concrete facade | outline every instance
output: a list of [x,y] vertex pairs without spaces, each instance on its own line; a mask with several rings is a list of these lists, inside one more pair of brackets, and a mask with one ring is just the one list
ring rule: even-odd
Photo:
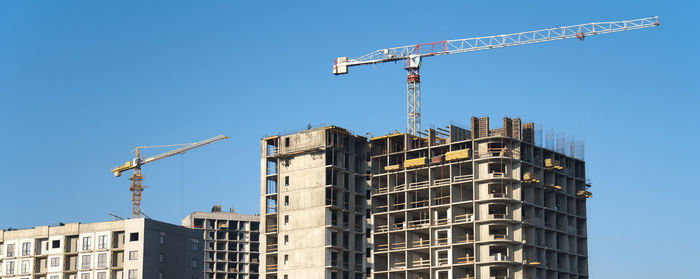
[[201,264],[202,258],[202,236],[199,232],[179,226],[142,218],[117,221],[84,224],[74,223],[57,226],[41,226],[30,229],[0,231],[0,278],[7,279],[132,279],[169,278],[201,278],[202,274]]
[[311,129],[288,135],[269,137],[261,140],[261,227],[264,231],[261,241],[261,274],[263,278],[295,279],[300,278],[358,279],[366,277],[366,245],[367,171],[367,138],[353,135],[343,128],[330,126],[321,128]]
[[204,239],[204,279],[259,279],[260,215],[245,215],[232,212],[221,212],[221,206],[214,206],[211,212],[194,212],[182,220],[182,225],[200,231]]
[[372,274],[373,279],[426,278],[542,279],[588,279],[588,266],[586,223],[586,198],[591,196],[585,177],[585,163],[581,160],[534,145],[534,123],[521,124],[519,119],[504,118],[504,127],[491,130],[486,118],[472,118],[472,131],[451,125],[429,131],[422,137],[397,133],[371,139],[371,176]]

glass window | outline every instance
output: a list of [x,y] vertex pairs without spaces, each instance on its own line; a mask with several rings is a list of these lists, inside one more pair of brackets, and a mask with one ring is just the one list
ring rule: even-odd
[[98,249],[107,249],[107,236],[105,235],[101,235],[103,236],[98,236]]
[[192,269],[194,269],[198,268],[199,264],[199,260],[193,259],[192,258],[191,265]]
[[129,254],[129,260],[137,260],[138,258],[138,251],[134,250],[135,251],[130,251]]
[[53,279],[59,279],[59,276],[57,275],[52,275],[48,278]]
[[[6,262],[6,275],[13,275],[15,271],[15,269],[14,262]],[[8,246],[9,248],[9,245]]]
[[163,245],[164,243],[165,234],[166,233],[162,232],[160,234],[160,244]]
[[14,252],[15,254],[14,248],[15,250],[15,244],[7,244],[6,255],[8,257],[13,257],[15,256]]
[[83,255],[81,259],[81,268],[84,269],[89,269],[90,267],[91,256],[89,255]]
[[91,237],[84,237],[82,240],[82,250],[91,250]]
[[50,259],[51,265],[51,267],[55,267],[59,266],[60,261],[60,257],[53,257]]
[[101,271],[103,272],[98,272],[96,278],[99,279],[107,279],[107,272]]
[[[100,268],[105,268],[107,265],[107,255],[106,253],[102,253],[97,255],[98,259],[97,267]],[[98,277],[99,279],[99,276]]]
[[80,278],[83,279],[90,279],[90,273],[82,273]]
[[21,262],[21,268],[20,272],[21,274],[25,274],[29,273],[29,261],[27,260],[25,260]]
[[139,236],[138,232],[135,232],[130,234],[130,242],[137,241],[139,240]]
[[193,251],[197,251],[199,246],[199,241],[194,239],[192,241],[191,239],[192,249]]
[[22,243],[22,249],[21,254],[22,256],[26,256],[30,255],[31,247],[30,248],[31,244],[30,242],[26,242]]
[[133,269],[128,271],[128,279],[137,279],[137,270],[135,269]]
[[164,262],[164,254],[161,253],[159,256],[159,260],[161,264],[162,263]]

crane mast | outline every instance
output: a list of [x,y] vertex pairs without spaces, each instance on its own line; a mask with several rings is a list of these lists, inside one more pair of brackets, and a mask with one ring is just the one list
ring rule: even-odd
[[[228,138],[228,137],[221,135],[195,143],[187,144],[164,145],[158,146],[139,146],[134,149],[135,157],[131,161],[127,161],[126,163],[111,170],[115,177],[120,177],[123,171],[133,170],[132,176],[130,177],[131,183],[129,190],[131,191],[132,209],[132,218],[139,218],[142,213],[141,208],[141,199],[142,193],[145,188],[142,184],[143,178],[141,171],[141,166],[152,162],[179,154],[183,154],[187,151]],[[166,147],[169,146],[184,146],[158,155],[157,155],[143,159],[141,158],[140,149],[147,148],[162,147]]]
[[421,130],[420,124],[421,120],[420,89],[420,74],[421,58],[449,54],[454,54],[499,48],[573,38],[581,40],[589,36],[660,26],[658,16],[622,21],[589,23],[508,34],[462,39],[440,41],[436,42],[381,49],[356,58],[339,57],[334,60],[333,69],[333,75],[348,74],[348,67],[399,61],[405,61],[405,68],[407,72],[407,133],[414,135]]

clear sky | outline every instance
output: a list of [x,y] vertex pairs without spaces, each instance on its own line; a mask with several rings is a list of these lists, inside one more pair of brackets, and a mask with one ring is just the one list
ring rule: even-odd
[[[468,117],[488,115],[498,123],[503,116],[517,117],[586,141],[587,176],[593,181],[594,198],[589,200],[590,272],[593,278],[700,278],[697,266],[699,181],[691,175],[696,172],[700,131],[697,119],[700,64],[697,1],[456,1],[452,2],[408,1],[206,1],[0,1],[0,228],[21,228],[64,222],[90,222],[110,220],[109,214],[130,215],[129,174],[115,179],[109,169],[129,160],[134,146],[193,142],[221,134],[232,138],[145,166],[143,209],[152,218],[176,223],[191,211],[208,211],[213,204],[232,205],[241,213],[258,213],[259,196],[259,140],[265,136],[323,123],[339,125],[360,134],[405,130],[405,72],[399,63],[353,68],[347,76],[332,76],[331,61],[336,56],[357,57],[377,49],[416,43],[507,33],[590,22],[632,19],[660,15],[661,27],[592,37],[583,41],[569,40],[425,59],[422,71],[423,125],[445,125],[452,121],[466,124]],[[152,156],[168,149],[153,149],[144,152]]]

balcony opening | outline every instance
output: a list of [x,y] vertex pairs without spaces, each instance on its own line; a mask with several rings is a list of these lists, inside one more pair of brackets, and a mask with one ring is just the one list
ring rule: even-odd
[[491,267],[489,270],[490,275],[490,279],[504,279],[508,278],[508,268],[504,267]]
[[435,210],[433,211],[434,219],[434,225],[446,225],[450,223],[450,222],[447,209],[443,209],[441,210]]
[[450,265],[448,264],[450,264],[449,253],[450,255],[449,250],[439,250],[435,252],[436,254],[436,266]]
[[489,234],[493,240],[500,240],[507,239],[507,226],[505,225],[490,225],[489,228]]
[[490,261],[506,261],[508,260],[507,255],[508,257],[508,248],[505,246],[490,246],[489,249],[489,253]]
[[504,198],[509,197],[508,192],[509,194],[509,186],[505,184],[501,183],[489,183],[488,187],[489,193],[491,198]]
[[508,208],[506,205],[500,204],[489,204],[488,206],[488,210],[489,218],[492,219],[505,219],[507,216]]

